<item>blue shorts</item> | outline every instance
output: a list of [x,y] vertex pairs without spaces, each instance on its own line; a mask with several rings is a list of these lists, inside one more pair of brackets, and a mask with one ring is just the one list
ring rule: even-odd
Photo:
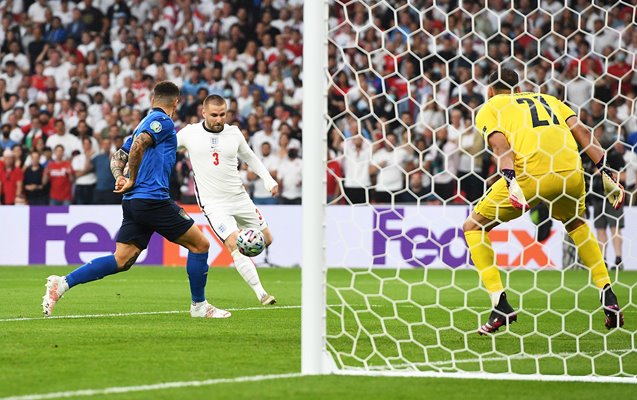
[[151,237],[155,231],[165,238],[173,242],[185,233],[194,223],[193,219],[180,207],[173,200],[132,199],[122,201],[123,219],[121,227],[116,241],[120,243],[128,243],[133,244],[143,250],[147,247]]

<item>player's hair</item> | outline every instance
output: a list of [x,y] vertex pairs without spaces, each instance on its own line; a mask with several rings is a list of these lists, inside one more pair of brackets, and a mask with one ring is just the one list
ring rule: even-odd
[[518,75],[514,70],[506,68],[501,68],[500,71],[496,71],[492,73],[489,77],[489,84],[494,90],[499,91],[511,91],[516,88],[519,83],[519,79]]
[[205,106],[212,104],[219,106],[222,105],[226,105],[226,102],[224,98],[218,95],[212,94],[213,95],[209,95],[204,99],[203,104]]
[[171,104],[175,99],[180,97],[180,91],[178,87],[173,83],[169,81],[161,81],[154,86],[153,92],[154,102],[165,104]]

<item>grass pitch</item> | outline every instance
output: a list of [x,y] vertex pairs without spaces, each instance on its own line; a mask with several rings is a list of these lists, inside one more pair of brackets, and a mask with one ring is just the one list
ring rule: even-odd
[[[329,376],[284,378],[242,383],[233,378],[261,375],[296,374],[300,369],[300,269],[260,269],[263,284],[280,301],[275,307],[262,307],[237,273],[231,269],[211,269],[207,291],[211,303],[234,312],[227,320],[205,320],[189,318],[189,293],[185,269],[142,267],[73,289],[59,302],[54,315],[63,318],[43,319],[40,308],[45,278],[50,274],[67,274],[72,267],[0,267],[0,398],[55,393],[67,394],[84,389],[91,398],[130,399],[216,398],[220,399],[343,398],[421,398],[438,395],[446,399],[481,397],[492,399],[524,399],[547,398],[574,399],[599,398],[611,392],[617,398],[630,398],[635,394],[633,385],[545,382],[535,382]],[[523,308],[519,323],[493,338],[479,338],[474,331],[488,313],[488,300],[483,291],[475,290],[478,276],[472,271],[403,270],[378,272],[331,270],[329,276],[328,304],[328,332],[332,349],[337,352],[339,362],[348,367],[377,367],[385,363],[380,354],[394,366],[428,360],[425,370],[474,370],[480,366],[479,358],[494,359],[481,365],[490,372],[500,372],[506,367],[520,373],[556,373],[585,374],[593,367],[598,374],[637,374],[637,355],[634,351],[637,311],[629,301],[636,288],[637,273],[623,272],[616,291],[625,307],[626,325],[623,331],[607,333],[602,325],[603,317],[593,288],[583,288],[588,276],[585,271],[528,273],[520,271],[509,274],[510,302]],[[120,388],[145,385],[208,380],[204,386],[160,386],[151,391]],[[550,350],[571,360],[566,367],[555,358],[537,358]],[[613,353],[597,355],[604,342]],[[99,391],[106,388],[119,388],[108,394]],[[548,301],[556,311],[545,312]],[[567,289],[558,288],[563,278]]]

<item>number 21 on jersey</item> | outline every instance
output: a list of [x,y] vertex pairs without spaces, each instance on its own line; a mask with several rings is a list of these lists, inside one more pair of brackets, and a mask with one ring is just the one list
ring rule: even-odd
[[[522,104],[526,103],[528,105],[531,115],[533,128],[550,125],[550,121],[541,119],[539,117],[535,102],[529,98],[519,98],[516,103]],[[534,98],[540,101],[540,102],[546,111],[552,119],[552,124],[558,125],[559,121],[556,115],[550,107],[544,98],[540,96],[535,96]]]

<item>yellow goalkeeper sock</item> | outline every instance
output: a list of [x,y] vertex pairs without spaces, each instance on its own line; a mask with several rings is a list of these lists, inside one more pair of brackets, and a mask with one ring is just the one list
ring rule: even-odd
[[606,284],[610,284],[610,280],[606,266],[598,243],[592,232],[587,224],[582,224],[582,225],[573,230],[569,234],[578,249],[578,253],[584,265],[590,269],[592,281],[599,289],[603,288]]
[[[499,272],[495,262],[495,255],[490,240],[488,236],[488,232],[479,230],[473,231],[466,231],[464,234],[474,264],[485,287],[490,294],[493,302],[495,298],[499,298],[499,294],[504,290]],[[497,305],[497,300],[494,305]]]

